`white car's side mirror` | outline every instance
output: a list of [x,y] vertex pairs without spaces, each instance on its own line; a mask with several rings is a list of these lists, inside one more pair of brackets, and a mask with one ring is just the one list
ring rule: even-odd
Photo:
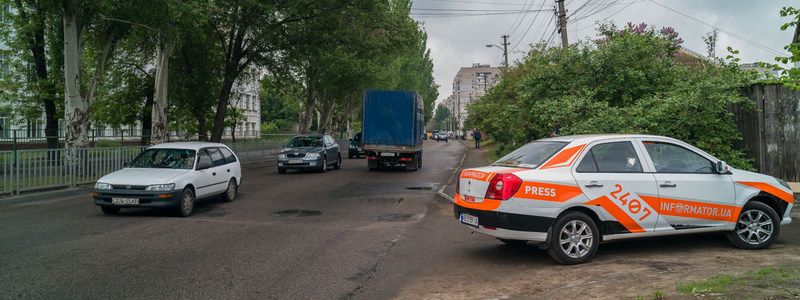
[[715,171],[719,174],[725,174],[729,172],[729,166],[723,161],[717,161],[716,166],[715,164],[716,169]]

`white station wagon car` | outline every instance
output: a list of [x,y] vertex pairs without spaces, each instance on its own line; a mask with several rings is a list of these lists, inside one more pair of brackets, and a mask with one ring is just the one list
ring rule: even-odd
[[96,183],[92,194],[96,205],[100,206],[105,214],[117,214],[121,208],[146,207],[175,209],[178,216],[185,217],[193,213],[195,200],[220,196],[226,201],[234,201],[242,178],[239,160],[230,148],[222,144],[202,142],[180,142],[160,144],[150,147],[137,156],[124,168],[101,177]]
[[596,252],[600,242],[618,239],[705,232],[726,232],[732,244],[745,249],[767,248],[780,234],[780,225],[791,223],[790,213],[794,202],[792,192],[787,183],[771,176],[730,168],[724,162],[693,146],[672,138],[642,135],[588,135],[559,137],[538,140],[523,146],[489,166],[462,170],[454,198],[455,218],[472,230],[498,238],[505,243],[518,245],[533,242],[548,250],[552,258],[563,264],[575,264],[588,261]]

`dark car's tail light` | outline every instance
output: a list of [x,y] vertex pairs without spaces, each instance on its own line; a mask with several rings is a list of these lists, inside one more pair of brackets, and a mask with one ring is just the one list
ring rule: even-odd
[[491,180],[486,193],[485,198],[489,199],[502,200],[506,200],[510,198],[517,192],[520,187],[522,183],[521,179],[515,175],[511,174],[495,174]]

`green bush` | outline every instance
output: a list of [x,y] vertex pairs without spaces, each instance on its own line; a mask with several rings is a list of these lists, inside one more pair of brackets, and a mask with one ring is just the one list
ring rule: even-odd
[[674,56],[681,41],[671,29],[653,30],[643,24],[634,26],[630,25],[620,30],[611,25],[601,25],[599,31],[604,38],[600,41],[579,43],[566,49],[538,47],[529,52],[520,65],[504,74],[501,81],[482,98],[469,106],[469,126],[483,129],[498,141],[498,154],[506,153],[529,141],[546,137],[556,128],[560,128],[560,135],[602,133],[637,133],[669,136],[691,143],[739,168],[752,169],[752,163],[741,150],[734,148],[734,143],[742,138],[726,108],[731,105],[749,103],[738,94],[738,89],[753,80],[752,74],[740,71],[734,63],[706,62],[707,67],[691,67],[679,65]]

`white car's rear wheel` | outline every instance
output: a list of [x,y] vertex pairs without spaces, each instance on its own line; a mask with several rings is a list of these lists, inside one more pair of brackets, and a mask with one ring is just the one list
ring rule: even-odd
[[236,182],[235,178],[231,178],[228,184],[228,186],[224,195],[224,199],[226,202],[230,202],[234,201],[238,191],[238,186]]
[[548,252],[553,259],[562,264],[570,265],[583,263],[589,261],[595,254],[599,246],[599,231],[593,219],[581,212],[573,211],[565,214],[558,218],[552,228]]
[[763,203],[759,202],[749,202],[743,207],[736,224],[734,231],[728,233],[729,240],[736,246],[743,249],[753,250],[766,248],[770,246],[778,236],[780,229],[780,221],[778,216],[774,209]]

